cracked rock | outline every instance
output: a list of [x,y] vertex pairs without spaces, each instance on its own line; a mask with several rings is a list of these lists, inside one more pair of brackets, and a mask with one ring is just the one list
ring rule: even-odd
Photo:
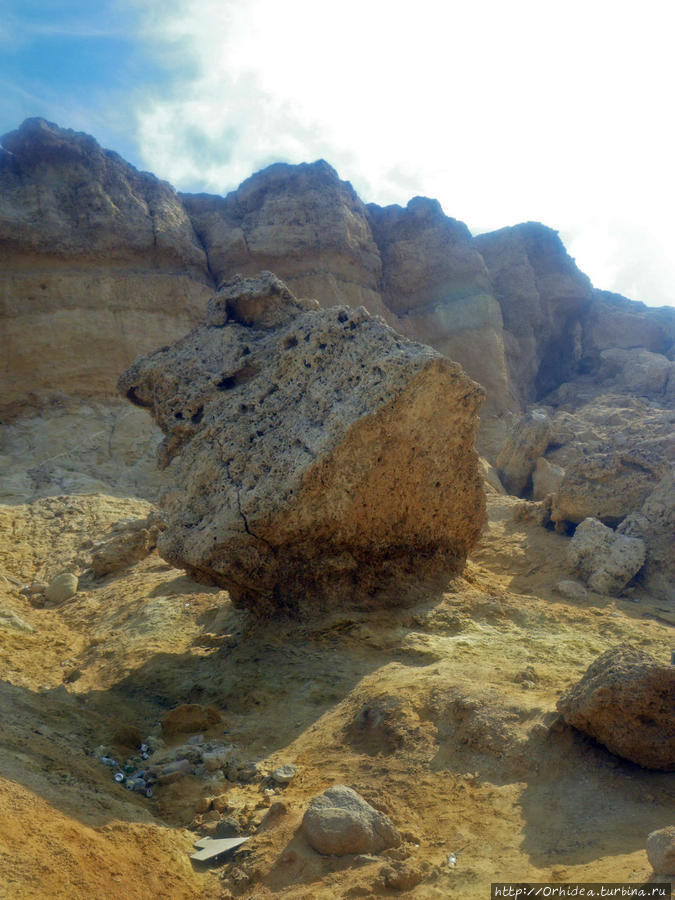
[[297,300],[277,277],[265,272],[256,278],[236,278],[224,284],[209,305],[206,323],[175,344],[137,361],[120,379],[119,388],[133,402],[148,409],[165,433],[159,464],[172,466],[174,488],[162,500],[166,529],[157,537],[160,556],[198,580],[227,588],[235,604],[265,614],[282,609],[292,613],[352,602],[362,605],[406,602],[409,592],[442,581],[461,567],[485,524],[484,497],[474,442],[483,390],[466,376],[461,367],[426,346],[406,340],[362,308],[318,309],[313,301]]

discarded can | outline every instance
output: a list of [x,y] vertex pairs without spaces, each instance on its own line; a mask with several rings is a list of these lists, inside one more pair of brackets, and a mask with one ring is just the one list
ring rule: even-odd
[[149,751],[149,747],[146,743],[142,743],[140,746],[140,750],[141,754],[146,753]]
[[118,762],[114,759],[110,757],[104,756],[100,758],[101,763],[107,766],[113,767],[118,766]]
[[128,763],[123,766],[123,771],[127,774],[131,774],[135,771],[135,767],[131,764]]
[[150,756],[150,754],[147,750],[141,751],[141,756],[143,760],[147,760]]
[[125,780],[125,775],[121,772],[116,772],[114,776],[114,780],[118,783],[122,784]]
[[146,787],[144,794],[147,798],[151,798],[153,795],[153,789],[150,787]]
[[124,786],[127,790],[132,791],[134,790],[134,784],[132,780],[128,779],[124,782]]

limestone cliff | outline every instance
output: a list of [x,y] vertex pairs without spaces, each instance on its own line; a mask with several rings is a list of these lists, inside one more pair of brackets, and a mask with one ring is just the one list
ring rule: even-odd
[[3,361],[1,404],[5,417],[35,398],[41,402],[59,392],[86,397],[112,396],[119,371],[139,354],[180,335],[201,315],[212,286],[206,256],[174,188],[147,173],[141,173],[87,135],[63,129],[39,119],[29,119],[16,131],[4,136],[0,153],[0,250],[2,254],[0,351]]

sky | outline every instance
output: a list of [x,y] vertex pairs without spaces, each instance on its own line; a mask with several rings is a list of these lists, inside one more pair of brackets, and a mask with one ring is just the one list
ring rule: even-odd
[[675,305],[675,126],[672,113],[675,64],[669,4],[661,0],[406,0],[340,0],[105,0],[0,0],[0,135],[14,129],[28,116],[41,116],[61,126],[87,132],[137,166],[171,182],[177,189],[225,194],[254,172],[276,161],[295,163],[325,158],[366,202],[406,204],[416,194],[439,199],[446,214],[465,222],[475,234],[534,219],[558,230],[569,252],[598,288],[615,291],[653,306]]

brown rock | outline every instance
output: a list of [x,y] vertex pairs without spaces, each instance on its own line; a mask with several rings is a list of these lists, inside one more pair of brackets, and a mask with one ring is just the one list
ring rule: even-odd
[[581,680],[562,694],[557,706],[566,722],[602,743],[612,752],[644,767],[669,771],[675,771],[675,667],[660,663],[644,651],[628,646],[607,650],[591,665]]
[[[161,461],[173,463],[175,489],[165,500],[166,530],[157,538],[160,555],[200,579],[227,587],[235,603],[263,612],[315,608],[334,603],[406,602],[408,590],[436,582],[461,566],[479,536],[484,520],[484,495],[473,443],[482,391],[459,368],[429,348],[407,341],[362,309],[305,310],[269,272],[236,284],[255,295],[261,321],[252,321],[249,307],[245,323],[229,317],[225,325],[200,327],[177,344],[138,362],[120,378],[120,389],[135,403],[148,407],[166,435]],[[210,306],[210,317],[223,305],[218,295]]]

